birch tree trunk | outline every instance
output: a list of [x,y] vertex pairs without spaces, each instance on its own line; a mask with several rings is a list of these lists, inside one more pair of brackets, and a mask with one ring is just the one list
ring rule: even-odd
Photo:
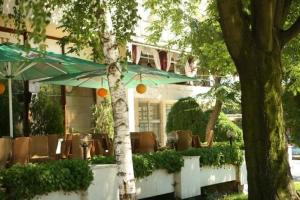
[[118,168],[118,172],[117,176],[119,180],[119,196],[121,200],[129,200],[136,199],[136,192],[134,175],[133,168],[131,145],[129,129],[128,109],[127,96],[125,87],[121,80],[122,71],[122,67],[119,62],[119,53],[115,33],[113,28],[110,10],[107,7],[104,12],[105,22],[105,27],[104,32],[102,36],[102,40],[104,48],[103,49],[105,57],[105,61],[108,65],[107,70],[108,76],[109,88],[111,95],[111,99],[113,112],[114,124],[114,138],[115,156]]

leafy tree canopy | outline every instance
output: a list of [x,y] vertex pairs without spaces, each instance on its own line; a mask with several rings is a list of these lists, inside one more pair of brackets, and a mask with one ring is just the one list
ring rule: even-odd
[[[104,27],[104,9],[110,9],[113,13],[112,21],[118,43],[123,44],[130,39],[130,37],[133,33],[134,26],[139,18],[137,14],[137,4],[135,0],[125,0],[127,1],[117,0],[102,1],[94,0],[21,0],[16,2],[12,13],[5,16],[0,8],[0,15],[7,20],[12,19],[18,34],[31,30],[29,37],[35,43],[40,44],[41,49],[45,49],[46,27],[51,23],[51,19],[55,18],[60,26],[60,27],[67,35],[62,42],[67,43],[69,42],[75,44],[70,50],[72,52],[78,52],[87,47],[92,47],[94,52],[94,57],[99,60],[103,58],[101,37]],[[0,0],[0,7],[3,7],[4,1]]]
[[147,0],[144,6],[151,11],[151,15],[155,17],[149,28],[150,33],[149,40],[150,42],[155,43],[159,41],[164,30],[165,31],[169,31],[176,36],[168,41],[168,45],[171,47],[179,47],[179,49],[183,49],[186,53],[198,58],[201,69],[207,70],[214,75],[225,76],[235,73],[235,69],[232,61],[224,43],[221,30],[216,12],[216,8],[214,3],[210,2],[208,9],[202,7],[201,0],[179,1],[165,0],[167,1]]

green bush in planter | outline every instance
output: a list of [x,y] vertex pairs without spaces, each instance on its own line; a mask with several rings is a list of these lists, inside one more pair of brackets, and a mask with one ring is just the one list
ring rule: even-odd
[[41,164],[15,165],[8,169],[0,171],[0,183],[6,191],[5,195],[5,199],[14,199],[31,199],[38,195],[48,194],[47,193],[61,190],[67,192],[73,191],[86,190],[92,182],[93,178],[93,174],[91,169],[86,161],[78,160],[60,160],[62,161],[57,161]]
[[223,113],[221,112],[216,125],[215,128],[215,136],[214,140],[220,142],[224,141],[228,141],[228,133],[232,135],[234,140],[233,141],[238,143],[242,143],[243,139],[242,133],[242,129],[237,125],[233,122],[229,120],[227,116]]
[[[199,135],[202,142],[204,142],[205,138],[206,125],[209,119],[210,114],[210,110],[203,112],[198,104],[194,98],[188,97],[189,98],[184,98],[177,101],[172,107],[168,117],[166,130],[169,132],[179,130],[191,130],[195,135]],[[229,141],[227,134],[228,132],[234,136],[234,142],[242,143],[242,131],[235,123],[231,122],[225,114],[221,112],[215,127],[214,132],[214,141],[218,142]]]
[[[164,169],[168,171],[168,173],[172,173],[180,171],[180,170],[183,165],[183,159],[181,155],[177,152],[173,150],[164,150],[166,151],[161,151],[157,152],[142,154],[134,154],[133,157],[133,163],[134,173],[136,178],[140,178],[148,176],[158,169]],[[113,164],[117,161],[112,157],[107,157],[99,156],[94,158],[90,160],[92,164]]]
[[188,130],[192,131],[193,134],[199,134],[201,139],[205,138],[205,130],[207,122],[208,117],[207,116],[201,109],[199,105],[194,98],[189,97],[187,98],[183,98],[177,101],[172,107],[168,115],[167,123],[166,126],[166,130],[168,133],[172,131],[181,130]]

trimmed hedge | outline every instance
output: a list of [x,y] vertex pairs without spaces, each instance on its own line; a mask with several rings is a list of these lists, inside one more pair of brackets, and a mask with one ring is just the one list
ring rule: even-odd
[[0,182],[5,191],[5,199],[31,199],[37,195],[42,195],[47,193],[61,190],[66,192],[82,190],[86,190],[92,182],[93,178],[93,174],[91,169],[86,161],[78,160],[62,160],[41,164],[15,165],[10,168],[0,171]]
[[[137,178],[142,178],[151,175],[154,170],[161,169],[166,169],[170,173],[172,173],[180,171],[182,166],[184,165],[183,156],[200,156],[200,162],[201,166],[220,166],[226,164],[241,165],[243,158],[243,153],[237,145],[231,146],[226,143],[219,143],[210,148],[195,148],[184,151],[180,151],[168,150],[145,154],[139,154],[133,155],[133,164],[135,176]],[[115,163],[114,158],[110,157],[105,157],[101,156],[91,160],[91,164],[110,164]]]
[[240,165],[242,164],[243,160],[243,153],[237,145],[230,146],[230,145],[223,143],[218,143],[220,144],[215,144],[214,147],[208,148],[195,148],[180,152],[182,156],[200,156],[200,162],[201,166],[221,166],[225,164]]
[[[180,171],[180,170],[183,165],[183,160],[182,156],[175,151],[173,150],[164,150],[166,151],[161,151],[152,153],[142,154],[134,154],[132,158],[133,158],[133,163],[134,173],[136,178],[140,178],[148,176],[154,171],[157,169],[165,169],[170,173],[172,173]],[[116,160],[112,157],[97,156],[90,160],[91,164],[115,164]]]
[[200,135],[201,139],[205,138],[205,130],[208,119],[208,114],[204,113],[195,99],[191,97],[187,97],[189,98],[183,98],[179,100],[172,106],[167,119],[166,130],[168,133],[173,131],[180,130],[190,130],[194,134]]
[[[187,97],[189,98],[184,98],[179,100],[173,105],[169,114],[168,113],[168,118],[166,127],[166,131],[170,132],[178,130],[190,130],[195,135],[199,135],[202,142],[204,142],[205,136],[206,126],[208,122],[211,110],[203,112],[200,107],[196,100],[191,97]],[[241,143],[243,142],[242,133],[242,129],[232,122],[228,118],[225,114],[221,112],[215,127],[214,132],[214,141],[219,142],[230,141],[227,137],[227,132],[231,133],[234,137],[234,142]]]

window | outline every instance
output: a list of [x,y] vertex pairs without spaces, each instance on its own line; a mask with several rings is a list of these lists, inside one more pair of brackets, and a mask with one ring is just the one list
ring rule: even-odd
[[159,103],[146,103],[142,102],[144,103],[139,103],[138,108],[139,130],[140,132],[145,131],[151,131],[155,133],[157,135],[155,136],[160,136],[160,127],[161,123],[160,116],[160,107]]
[[155,64],[154,60],[153,55],[152,55],[145,53],[142,52],[141,55],[138,65],[139,64],[144,66],[153,67],[155,68]]

